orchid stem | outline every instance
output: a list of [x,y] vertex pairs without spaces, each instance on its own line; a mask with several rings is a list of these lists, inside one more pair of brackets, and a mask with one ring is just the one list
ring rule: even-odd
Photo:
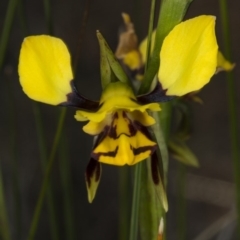
[[[239,237],[240,235],[240,171],[240,155],[239,148],[240,144],[239,137],[238,132],[239,134],[239,129],[237,119],[237,108],[236,104],[237,100],[236,93],[236,88],[234,80],[233,72],[229,72],[226,74],[227,80],[227,84],[228,102],[230,122],[231,149],[234,175],[236,190],[236,200],[238,220],[237,226]],[[219,0],[220,12],[222,24],[223,37],[224,43],[224,52],[227,58],[230,60],[232,59],[231,52],[230,36],[229,29],[229,23],[228,6],[226,0]]]
[[65,239],[70,240],[72,240],[76,239],[75,228],[74,214],[73,199],[73,194],[72,185],[73,187],[71,176],[71,170],[70,166],[68,149],[67,144],[68,142],[64,131],[61,137],[61,145],[59,149],[60,169],[61,181],[63,193],[63,204],[65,231]]
[[142,161],[135,166],[134,179],[134,187],[133,198],[131,216],[130,231],[130,235],[129,240],[137,240],[138,232],[138,223],[139,217],[138,219],[139,214],[139,210],[140,194],[140,179],[142,167]]
[[[130,235],[129,240],[137,240],[138,233],[139,215],[140,195],[141,185],[141,178],[143,165],[142,161],[135,166],[134,181],[133,199],[132,206],[131,218],[130,229]],[[145,71],[146,71],[148,65],[148,61],[150,53],[151,45],[152,34],[154,17],[155,7],[155,0],[151,0],[151,8],[149,24],[148,38],[148,42],[147,46]],[[147,92],[150,89],[146,89]]]
[[33,240],[35,235],[40,215],[42,207],[46,192],[48,188],[48,185],[53,164],[55,159],[56,154],[61,135],[64,122],[66,113],[66,108],[63,108],[61,111],[56,132],[53,144],[49,158],[46,171],[44,177],[44,178],[36,207],[30,229],[29,234],[27,239],[29,240]]
[[119,240],[125,240],[128,238],[129,234],[129,228],[130,220],[129,222],[130,212],[130,206],[129,202],[130,196],[130,190],[129,186],[130,176],[129,168],[127,167],[121,167],[123,168],[119,169]]
[[[41,112],[39,108],[39,103],[33,102],[33,111],[35,120],[37,135],[38,140],[38,144],[42,166],[43,173],[44,173],[47,165],[47,155],[45,139],[42,121]],[[48,182],[49,185],[47,191],[47,205],[50,217],[51,235],[53,240],[58,240],[59,238],[59,232],[57,220],[55,207],[54,200],[53,189],[52,185]]]

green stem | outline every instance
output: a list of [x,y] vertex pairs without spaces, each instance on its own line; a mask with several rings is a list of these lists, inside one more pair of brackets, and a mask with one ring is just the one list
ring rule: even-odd
[[8,6],[4,23],[3,28],[2,35],[0,43],[0,68],[1,70],[2,66],[5,55],[6,50],[9,37],[12,24],[14,17],[15,10],[18,2],[18,0],[9,0]]
[[[237,100],[236,85],[234,81],[234,77],[232,71],[227,74],[227,84],[228,102],[230,122],[231,149],[234,175],[236,190],[236,200],[238,220],[237,227],[239,235],[240,237],[240,171],[239,173],[240,165],[240,153],[239,148],[240,144],[239,135],[238,136],[239,130],[237,116],[237,106],[236,104]],[[228,60],[232,60],[231,51],[231,46],[229,29],[229,25],[228,6],[226,0],[219,0],[220,10],[222,25],[224,44],[224,53]]]
[[[40,159],[41,159],[43,173],[44,173],[46,168],[47,162],[47,154],[45,141],[44,132],[42,124],[42,120],[41,113],[39,108],[39,104],[35,102],[33,102],[33,111],[35,119],[36,128],[37,132],[38,143],[40,155]],[[56,214],[55,206],[54,202],[53,189],[51,185],[51,183],[50,182],[47,191],[47,204],[50,217],[51,233],[52,239],[57,240],[59,239],[59,232]]]
[[130,220],[129,222],[130,212],[130,206],[129,202],[130,196],[130,191],[129,187],[130,175],[129,168],[127,167],[123,167],[119,169],[119,235],[119,240],[125,240],[128,238],[129,234],[129,228]]
[[140,187],[141,187],[140,183],[140,179],[142,167],[142,161],[135,166],[134,181],[134,185],[132,207],[131,215],[130,230],[130,235],[129,240],[137,240],[138,230],[138,221],[139,211],[140,193]]
[[63,193],[64,214],[64,221],[66,229],[65,235],[65,239],[69,240],[73,240],[76,239],[75,232],[74,228],[75,224],[73,212],[73,195],[72,186],[73,186],[70,173],[71,173],[70,165],[67,148],[67,141],[64,139],[68,139],[64,136],[65,134],[63,133],[61,137],[61,146],[59,149],[60,169],[61,178]]
[[[142,173],[143,163],[138,163],[135,167],[134,185],[133,194],[133,198],[131,215],[130,230],[130,235],[129,240],[137,240],[138,232],[139,211],[140,201],[141,178]],[[147,51],[146,56],[147,56],[145,69],[147,69],[148,63],[148,59],[150,54],[151,42],[153,26],[155,7],[155,0],[151,0],[151,8],[149,24],[148,39]]]
[[63,108],[61,111],[58,124],[57,129],[54,140],[53,144],[49,158],[46,171],[44,177],[44,178],[41,189],[38,199],[33,218],[30,229],[29,234],[27,239],[29,240],[33,240],[34,238],[38,223],[42,207],[46,192],[48,188],[48,184],[49,182],[50,176],[55,158],[56,153],[62,131],[63,126],[65,118],[66,112],[66,108]]

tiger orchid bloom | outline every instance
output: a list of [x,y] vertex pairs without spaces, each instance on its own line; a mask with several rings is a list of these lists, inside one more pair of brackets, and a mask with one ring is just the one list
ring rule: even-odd
[[[109,83],[103,90],[100,101],[92,101],[82,96],[74,86],[70,55],[65,44],[60,39],[46,35],[32,36],[25,38],[20,51],[19,68],[20,83],[25,93],[33,100],[53,105],[77,107],[75,118],[78,121],[89,121],[83,128],[83,131],[90,135],[94,136],[94,142],[89,163],[86,172],[86,178],[90,202],[93,200],[101,173],[100,162],[119,166],[126,165],[133,165],[151,156],[156,159],[157,144],[153,139],[149,129],[156,121],[148,113],[152,111],[160,111],[159,102],[167,100],[173,96],[180,96],[199,89],[209,82],[216,69],[218,48],[215,35],[215,16],[200,16],[181,23],[174,27],[165,39],[163,43],[160,55],[161,62],[158,77],[160,82],[153,91],[146,95],[136,96],[129,85],[120,81]],[[91,183],[95,187],[90,187]]]

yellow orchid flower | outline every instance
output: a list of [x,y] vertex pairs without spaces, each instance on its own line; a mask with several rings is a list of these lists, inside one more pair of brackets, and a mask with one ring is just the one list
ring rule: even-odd
[[[26,37],[22,45],[19,60],[19,69],[20,82],[24,91],[31,99],[52,105],[71,106],[78,108],[75,117],[77,121],[89,121],[82,129],[87,133],[94,136],[94,143],[86,173],[89,201],[93,201],[101,173],[100,163],[105,163],[120,166],[127,164],[133,165],[151,156],[153,160],[157,158],[157,145],[148,128],[156,122],[147,111],[160,111],[159,102],[169,100],[173,94],[179,96],[197,90],[207,83],[216,70],[218,47],[216,41],[214,27],[216,18],[212,16],[200,16],[177,25],[164,40],[160,55],[161,63],[158,75],[160,82],[151,93],[136,97],[130,86],[122,82],[112,82],[105,87],[99,102],[90,100],[82,96],[74,86],[71,66],[70,55],[64,42],[57,38],[45,35]],[[129,24],[130,19],[125,16],[125,21]],[[118,51],[119,57],[124,51]]]
[[20,82],[25,93],[31,98],[35,100],[54,105],[73,106],[80,108],[75,115],[76,120],[81,121],[89,120],[89,123],[82,129],[87,133],[91,135],[98,135],[96,142],[98,143],[93,149],[91,157],[100,162],[116,165],[132,165],[145,159],[153,153],[156,148],[156,144],[151,138],[146,128],[155,123],[154,119],[147,113],[147,110],[160,111],[159,103],[152,103],[141,105],[137,100],[131,89],[127,84],[120,82],[110,83],[103,92],[100,102],[95,102],[87,99],[80,95],[74,87],[72,81],[73,77],[71,69],[70,56],[64,43],[60,39],[43,35],[41,36],[34,36],[26,38],[23,43],[20,54],[19,67]]
[[[88,120],[90,122],[82,129],[88,134],[98,136],[92,152],[91,157],[100,162],[116,165],[133,165],[151,155],[154,151],[156,144],[151,138],[146,128],[154,123],[154,119],[148,115],[147,110],[156,111],[160,110],[159,104],[153,102],[165,101],[162,95],[176,95],[180,96],[192,91],[196,91],[208,82],[216,69],[218,48],[215,36],[214,25],[215,27],[215,17],[211,16],[201,16],[186,21],[179,24],[171,31],[165,39],[160,53],[161,63],[158,75],[163,90],[159,96],[158,86],[143,102],[143,97],[136,97],[128,85],[120,82],[110,83],[103,92],[99,103],[87,99],[79,94],[73,84],[73,76],[71,68],[70,55],[63,41],[57,38],[44,35],[28,37],[23,42],[20,54],[19,67],[20,82],[25,93],[31,98],[35,100],[54,105],[74,106],[79,108],[75,116],[78,121],[84,121]],[[133,28],[127,15],[123,15],[126,22],[129,26],[130,31]]]

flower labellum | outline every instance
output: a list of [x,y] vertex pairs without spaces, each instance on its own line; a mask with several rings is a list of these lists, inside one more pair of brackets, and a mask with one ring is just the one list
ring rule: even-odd
[[131,89],[127,84],[120,82],[113,82],[115,83],[110,83],[104,91],[100,100],[100,107],[96,113],[80,110],[77,111],[75,117],[79,121],[89,120],[89,123],[82,128],[87,133],[93,135],[98,135],[96,140],[97,144],[92,152],[91,157],[100,162],[121,166],[126,164],[131,165],[135,164],[149,157],[156,150],[156,143],[152,140],[147,128],[155,123],[155,121],[147,112],[147,110],[156,111],[161,111],[158,103],[152,103],[144,105],[139,104]]

